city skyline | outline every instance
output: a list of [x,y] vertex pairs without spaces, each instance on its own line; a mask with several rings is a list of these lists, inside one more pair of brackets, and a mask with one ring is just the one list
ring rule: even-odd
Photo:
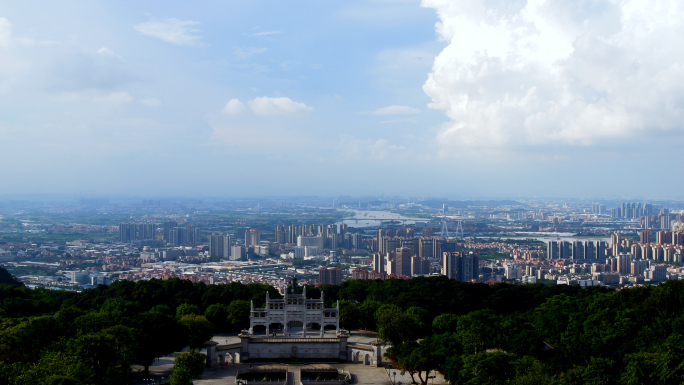
[[[413,195],[456,198],[505,197],[593,198],[642,196],[648,199],[682,199],[683,182],[673,177],[672,167],[680,163],[682,79],[678,72],[684,58],[684,49],[667,44],[682,33],[684,7],[675,1],[609,3],[551,4],[541,1],[516,2],[361,0],[341,3],[244,1],[191,4],[158,1],[99,4],[74,1],[57,4],[43,1],[0,5],[0,133],[3,142],[0,196],[30,194],[224,197]],[[421,181],[395,187],[400,177]],[[633,183],[634,177],[644,177],[653,182]]]

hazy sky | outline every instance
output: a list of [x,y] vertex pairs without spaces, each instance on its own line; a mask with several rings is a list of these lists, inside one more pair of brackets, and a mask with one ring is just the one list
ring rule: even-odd
[[683,197],[682,162],[684,89],[684,8],[679,1],[357,0],[351,1],[35,1],[0,3],[0,193],[64,193],[208,196],[385,194],[463,197],[532,196],[591,197],[608,196]]

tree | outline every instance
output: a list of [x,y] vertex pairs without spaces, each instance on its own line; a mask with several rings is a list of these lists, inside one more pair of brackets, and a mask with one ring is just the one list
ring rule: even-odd
[[559,378],[560,384],[567,385],[617,385],[619,382],[619,375],[616,362],[609,359],[591,357],[583,366],[575,366],[566,372],[561,374]]
[[383,305],[380,302],[372,299],[367,299],[358,307],[359,313],[359,324],[361,328],[365,330],[376,331],[377,329],[377,321],[376,316],[377,310]]
[[508,379],[513,377],[514,373],[513,362],[515,358],[512,354],[501,352],[493,352],[491,353],[481,353],[466,355],[463,356],[463,365],[459,374],[460,382],[457,384],[478,385],[504,385]]
[[176,317],[180,319],[181,318],[186,315],[194,314],[195,315],[201,315],[202,313],[198,307],[194,305],[185,303],[183,303],[176,308]]
[[658,353],[639,352],[625,356],[626,365],[624,370],[621,375],[621,383],[627,385],[656,385],[664,383],[660,381],[656,372],[658,363],[663,357]]
[[496,326],[499,319],[491,310],[487,309],[472,312],[466,315],[459,317],[457,323],[457,334],[461,339],[462,344],[465,350],[476,354],[482,352],[488,348],[493,347],[496,336],[499,334]]
[[444,313],[434,318],[432,325],[433,332],[436,334],[440,334],[450,332],[455,332],[457,328],[458,316],[454,314]]
[[360,325],[359,320],[360,313],[357,307],[353,304],[343,299],[340,303],[340,324],[345,328],[349,330],[358,329]]
[[0,268],[0,284],[3,284],[15,286],[23,286],[23,284],[15,279],[7,270],[1,267]]
[[386,305],[377,311],[377,316],[378,338],[383,341],[388,343],[394,346],[398,346],[407,341],[414,341],[418,338],[420,331],[419,324],[413,316],[404,312],[399,308],[393,305],[389,306]]
[[532,357],[526,356],[514,361],[513,365],[515,372],[515,377],[507,382],[507,385],[546,385],[552,383],[552,378],[546,371],[541,362]]
[[195,350],[191,350],[180,354],[174,360],[174,365],[173,372],[171,376],[171,385],[191,385],[193,379],[199,379],[203,374],[206,362],[206,356],[203,354]]
[[218,303],[208,306],[204,314],[204,315],[212,324],[214,326],[214,330],[218,332],[224,332],[230,330],[230,325],[228,322],[228,306]]
[[[417,376],[421,384],[426,385],[428,380],[429,373],[439,367],[443,360],[443,356],[438,355],[435,348],[437,344],[433,337],[429,337],[419,342],[411,341],[406,342],[399,346],[398,358],[396,361],[398,368],[409,373],[415,383],[415,376]],[[396,349],[394,347],[389,349]]]
[[236,300],[231,302],[227,309],[227,322],[230,326],[230,331],[241,331],[243,328],[248,327],[249,323],[250,312],[251,306],[250,302],[241,300]]
[[205,342],[212,338],[213,334],[213,327],[212,323],[208,321],[206,317],[193,314],[183,316],[180,320],[180,323],[184,325],[188,329],[189,341],[189,347],[192,349],[201,349],[204,345]]
[[144,366],[145,373],[147,372],[154,359],[161,356],[182,350],[189,343],[187,328],[178,322],[175,318],[168,315],[152,311],[148,311],[140,314],[133,319],[132,324],[135,334],[135,338],[138,343],[136,347],[135,354],[138,363]]

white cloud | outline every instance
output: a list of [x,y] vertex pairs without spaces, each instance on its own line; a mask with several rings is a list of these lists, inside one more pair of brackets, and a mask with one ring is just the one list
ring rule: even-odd
[[0,18],[0,47],[5,48],[9,46],[12,39],[11,23],[5,18]]
[[371,112],[372,114],[379,115],[396,115],[417,114],[422,111],[419,109],[407,106],[392,105],[390,106],[384,107]]
[[131,103],[135,100],[129,93],[122,91],[114,92],[104,96],[96,97],[95,100],[98,103],[107,105],[112,106],[120,106]]
[[258,97],[248,102],[248,104],[254,113],[261,115],[289,115],[305,113],[314,109],[303,103],[294,101],[286,97],[277,97],[273,98],[269,97]]
[[242,102],[238,99],[231,99],[226,105],[223,110],[223,114],[224,113],[231,115],[236,115],[241,113],[245,111],[246,108],[243,102]]
[[200,38],[197,34],[198,30],[193,27],[201,23],[194,21],[186,21],[173,18],[167,18],[163,19],[155,19],[133,26],[136,30],[146,35],[158,38],[164,41],[179,45],[201,45]]
[[275,31],[264,31],[251,34],[248,35],[252,36],[266,36],[270,35],[281,34],[282,32],[278,30],[273,30]]
[[447,0],[423,0],[422,6],[436,9],[440,21],[436,26],[438,36],[449,44],[436,58],[423,90],[433,99],[429,107],[444,111],[451,121],[442,126],[437,138],[443,146],[505,147],[511,145],[543,145],[551,143],[587,145],[614,138],[644,135],[655,130],[681,130],[680,123],[684,117],[684,47],[675,43],[684,33],[684,8],[680,1],[643,2],[638,0],[578,2]]
[[157,107],[162,105],[160,104],[162,104],[160,100],[156,98],[148,98],[146,99],[141,99],[139,102],[144,105],[152,107]]
[[377,140],[367,139],[364,140],[344,134],[339,136],[339,154],[340,158],[346,161],[361,161],[366,160],[383,161],[403,159],[406,154],[406,147],[390,143],[385,139],[375,139]]
[[263,53],[267,51],[267,48],[255,48],[251,47],[253,48],[237,48],[234,52],[237,57],[241,59],[244,59],[254,55]]

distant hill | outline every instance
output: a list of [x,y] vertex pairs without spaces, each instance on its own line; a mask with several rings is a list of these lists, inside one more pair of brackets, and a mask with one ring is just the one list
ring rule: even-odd
[[17,285],[23,285],[22,283],[14,279],[10,273],[5,269],[1,267],[0,268],[0,284]]

